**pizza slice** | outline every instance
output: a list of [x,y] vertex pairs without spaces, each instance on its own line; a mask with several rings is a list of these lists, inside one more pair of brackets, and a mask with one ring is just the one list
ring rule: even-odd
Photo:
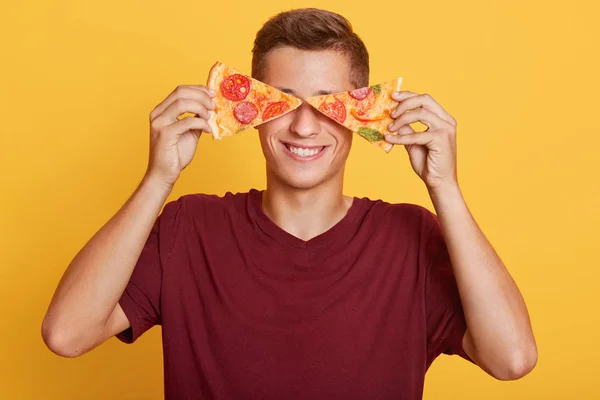
[[387,82],[340,93],[309,97],[306,101],[319,111],[346,127],[370,142],[388,152],[392,149],[393,145],[385,141],[384,136],[388,134],[398,134],[389,132],[387,128],[392,121],[391,114],[399,103],[391,98],[391,93],[399,90],[402,82],[402,77]]
[[302,104],[301,100],[242,73],[237,70],[217,61],[210,70],[207,82],[207,86],[215,91],[216,95],[213,99],[216,106],[215,110],[210,110],[210,118],[207,122],[211,128],[214,139],[232,136],[283,115],[297,108]]

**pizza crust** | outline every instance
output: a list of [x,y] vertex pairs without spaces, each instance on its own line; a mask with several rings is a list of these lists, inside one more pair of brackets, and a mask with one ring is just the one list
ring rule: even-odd
[[[396,85],[394,90],[395,92],[400,91],[403,79],[404,78],[400,77],[396,79]],[[394,146],[393,144],[386,142],[385,143],[382,147],[386,153],[390,152]],[[398,132],[393,132],[392,135],[398,135]]]
[[[217,61],[211,68],[208,75],[207,82],[207,87],[217,92],[216,82],[219,75],[221,75],[224,68],[224,65]],[[214,139],[221,139],[221,131],[217,122],[217,113],[213,110],[208,110],[210,117],[207,123],[211,129],[212,133]]]

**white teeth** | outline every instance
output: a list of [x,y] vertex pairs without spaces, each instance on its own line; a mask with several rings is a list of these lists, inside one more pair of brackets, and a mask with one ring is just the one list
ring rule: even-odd
[[318,149],[296,148],[298,147],[288,146],[291,152],[302,157],[312,156],[317,154],[318,153],[322,150],[322,148]]

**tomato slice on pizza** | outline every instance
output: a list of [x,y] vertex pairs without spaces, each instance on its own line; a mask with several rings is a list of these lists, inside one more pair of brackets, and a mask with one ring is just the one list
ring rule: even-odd
[[401,90],[402,77],[387,82],[340,93],[309,97],[306,101],[322,113],[351,130],[373,144],[383,149],[387,152],[391,151],[393,145],[384,140],[385,134],[391,133],[386,129],[392,121],[391,114],[399,103],[391,98],[392,92]]
[[215,139],[236,135],[248,129],[253,128],[263,123],[274,119],[294,110],[302,104],[301,100],[244,74],[237,70],[220,62],[216,62],[210,70],[206,85],[217,93],[213,100],[217,108],[210,111],[210,118],[208,122]]

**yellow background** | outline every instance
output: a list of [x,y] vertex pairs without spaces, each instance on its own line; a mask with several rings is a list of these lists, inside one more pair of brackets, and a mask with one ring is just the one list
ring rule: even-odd
[[[0,399],[162,399],[162,358],[159,327],[152,330],[131,347],[113,339],[79,359],[62,359],[47,351],[40,337],[40,324],[56,283],[78,249],[124,202],[143,175],[147,159],[149,111],[179,84],[205,83],[208,69],[217,59],[249,73],[253,36],[268,17],[287,8],[316,5],[340,12],[350,19],[370,50],[372,65],[371,84],[403,75],[404,89],[431,93],[458,121],[460,183],[470,208],[516,279],[529,306],[539,348],[539,366],[523,380],[500,383],[459,358],[441,357],[427,374],[425,399],[599,399],[600,279],[599,234],[600,212],[598,100],[600,91],[598,75],[599,7],[592,1],[354,1],[125,1],[12,1],[0,9],[0,314]],[[189,192],[221,193],[265,186],[264,165],[255,130],[219,143],[204,135],[195,158],[178,183],[170,199]],[[396,148],[388,155],[363,140],[356,140],[347,166],[346,193],[431,206],[423,185],[411,170],[404,149]]]

